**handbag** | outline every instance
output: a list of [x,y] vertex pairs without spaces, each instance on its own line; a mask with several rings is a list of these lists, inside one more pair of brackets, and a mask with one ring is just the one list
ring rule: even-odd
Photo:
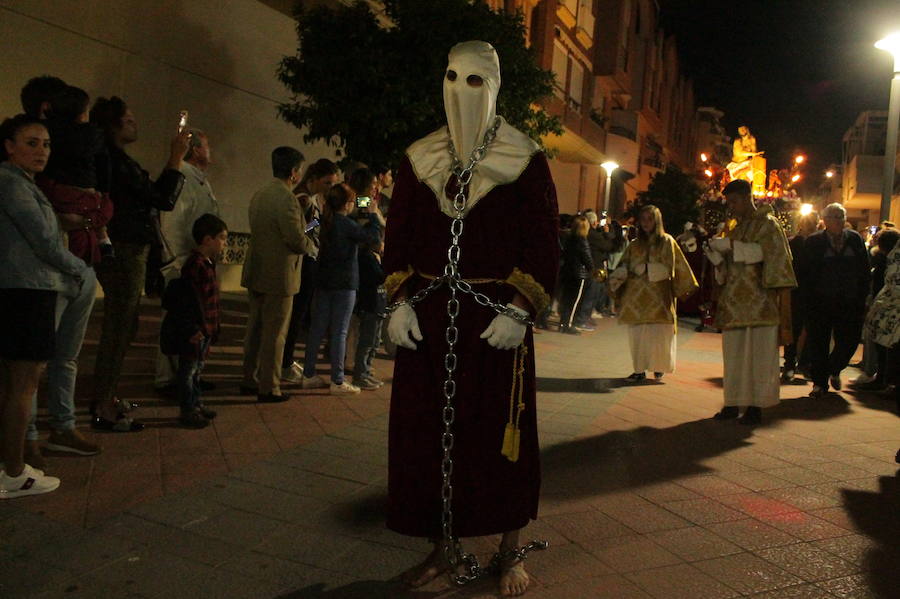
[[176,259],[161,229],[159,214],[158,210],[154,209],[150,213],[151,222],[155,235],[150,247],[147,262],[145,277],[145,292],[148,297],[161,297],[165,289],[166,278],[164,273]]

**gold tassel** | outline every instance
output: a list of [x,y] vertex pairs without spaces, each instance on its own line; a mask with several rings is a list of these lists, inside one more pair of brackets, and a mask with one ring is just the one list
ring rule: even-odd
[[524,377],[524,363],[527,352],[527,347],[522,345],[517,348],[514,355],[512,385],[510,396],[509,421],[505,427],[501,452],[510,462],[517,462],[519,457],[521,434],[519,423],[522,412],[525,408],[523,397]]

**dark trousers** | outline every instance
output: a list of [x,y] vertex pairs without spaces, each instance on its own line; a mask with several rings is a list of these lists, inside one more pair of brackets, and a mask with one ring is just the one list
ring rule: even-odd
[[801,335],[805,325],[805,309],[803,308],[797,293],[792,293],[791,301],[792,311],[792,332],[793,342],[784,348],[784,371],[796,371],[798,367],[808,366],[810,360],[809,355],[809,340],[807,339],[802,350],[798,358],[798,341]]
[[120,242],[113,243],[116,257],[106,259],[96,266],[96,274],[104,292],[102,329],[96,356],[94,375],[94,401],[107,402],[115,396],[126,353],[137,331],[139,306],[144,289],[149,245]]
[[584,297],[584,292],[589,280],[579,279],[568,279],[563,281],[562,285],[561,296],[559,307],[560,321],[560,328],[567,328],[576,325],[576,314],[579,306]]
[[[806,324],[807,330],[807,341],[812,368],[813,384],[827,388],[828,376],[838,375],[848,365],[860,342],[863,322],[863,310],[858,306],[843,302],[825,300],[809,306]],[[828,352],[832,335],[834,339],[834,347]]]
[[293,298],[292,310],[286,335],[282,363],[282,368],[289,368],[294,361],[295,345],[300,332],[309,313],[315,288],[315,281],[318,270],[318,261],[303,255],[301,271],[301,285],[299,291]]
[[601,289],[601,284],[591,279],[586,279],[582,299],[576,310],[575,320],[574,318],[575,325],[582,325],[590,322],[593,311]]
[[204,365],[204,358],[210,339],[205,339],[200,342],[196,356],[181,356],[178,361],[178,368],[176,377],[177,395],[182,414],[191,412],[197,409],[201,403],[200,375]]

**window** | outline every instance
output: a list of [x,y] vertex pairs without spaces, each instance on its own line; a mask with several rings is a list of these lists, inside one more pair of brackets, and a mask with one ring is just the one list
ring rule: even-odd
[[584,66],[573,57],[570,54],[569,58],[571,77],[568,92],[570,99],[570,103],[575,110],[580,111],[583,98]]
[[568,62],[567,53],[563,46],[557,42],[554,42],[552,65],[552,70],[557,79],[554,88],[554,93],[561,97],[565,97],[565,91],[567,88],[567,76]]

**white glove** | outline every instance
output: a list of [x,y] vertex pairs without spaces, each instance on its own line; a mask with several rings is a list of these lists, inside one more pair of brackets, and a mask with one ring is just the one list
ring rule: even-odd
[[732,250],[732,240],[728,238],[714,238],[709,240],[709,244],[710,248],[720,253],[724,253],[728,252]]
[[[480,336],[481,339],[486,339],[488,344],[496,349],[505,350],[511,349],[520,345],[524,338],[526,330],[526,325],[510,317],[503,314],[498,314]],[[511,309],[524,317],[528,317],[528,312],[511,304],[507,304],[507,308]]]
[[411,340],[421,341],[423,337],[420,330],[416,314],[412,307],[408,304],[403,304],[392,312],[388,325],[388,335],[392,342],[399,346],[416,351],[417,345]]

